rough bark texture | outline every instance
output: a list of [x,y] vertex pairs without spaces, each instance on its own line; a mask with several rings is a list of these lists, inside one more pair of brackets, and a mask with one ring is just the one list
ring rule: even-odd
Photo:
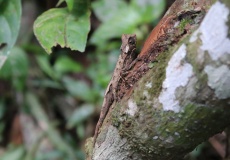
[[[185,0],[178,0],[166,14],[166,18],[160,23],[157,30],[153,30],[144,47],[140,55],[145,56],[154,53],[154,49],[159,49],[160,53],[155,54],[154,63],[148,63],[149,69],[145,71],[141,78],[137,80],[133,88],[123,98],[120,102],[112,105],[99,134],[93,149],[88,146],[87,150],[89,155],[87,159],[102,160],[139,160],[143,159],[156,160],[181,160],[187,153],[191,151],[199,144],[215,134],[221,131],[230,124],[230,65],[229,10],[230,6],[228,1],[210,1],[196,0],[191,1]],[[166,44],[164,38],[160,40],[162,34],[168,38]],[[156,43],[165,44],[156,46]],[[134,71],[138,69],[137,65],[134,69]]]

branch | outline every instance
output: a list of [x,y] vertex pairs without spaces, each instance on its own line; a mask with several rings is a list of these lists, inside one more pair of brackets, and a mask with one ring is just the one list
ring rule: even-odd
[[99,160],[106,159],[137,159],[176,160],[181,159],[196,146],[213,135],[221,131],[230,124],[229,116],[230,116],[229,106],[230,98],[230,41],[228,37],[228,32],[229,28],[226,24],[229,14],[229,8],[225,4],[218,1],[213,4],[209,1],[199,1],[177,0],[172,6],[157,26],[151,33],[139,55],[139,60],[125,79],[134,86],[123,92],[122,87],[126,84],[120,84],[120,93],[125,95],[120,102],[113,104],[104,122],[92,152],[88,147],[89,159]]

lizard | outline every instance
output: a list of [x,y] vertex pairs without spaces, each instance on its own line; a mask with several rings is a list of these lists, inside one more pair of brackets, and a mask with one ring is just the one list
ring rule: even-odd
[[122,38],[122,44],[120,48],[121,52],[120,54],[117,62],[111,79],[105,92],[104,100],[102,106],[100,116],[95,130],[93,146],[95,144],[96,140],[97,137],[99,133],[99,129],[100,129],[107,114],[111,105],[112,105],[114,101],[117,101],[117,94],[118,90],[117,89],[119,81],[122,80],[122,75],[128,71],[131,67],[129,65],[133,62],[136,57],[135,55],[136,45],[136,35],[134,34],[123,34],[121,40]]

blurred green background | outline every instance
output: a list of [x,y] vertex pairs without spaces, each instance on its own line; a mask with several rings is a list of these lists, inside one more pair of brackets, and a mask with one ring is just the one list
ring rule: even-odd
[[[21,0],[22,14],[15,15],[21,17],[20,24],[20,29],[18,35],[14,34],[17,39],[16,43],[7,55],[7,59],[0,71],[0,160],[81,160],[85,159],[84,146],[85,139],[93,136],[95,127],[98,119],[103,98],[104,92],[110,79],[115,65],[120,52],[121,39],[120,38],[123,33],[137,33],[138,41],[139,50],[148,34],[163,14],[166,8],[172,2],[145,0],[147,1],[137,0],[97,0],[91,1],[90,6],[91,15],[90,18],[91,27],[87,40],[85,52],[73,51],[68,48],[62,48],[58,45],[52,48],[52,54],[48,55],[38,42],[34,35],[33,26],[36,19],[43,13],[57,6],[58,0]],[[10,3],[14,4],[16,0],[9,0],[8,5],[4,2],[0,1],[0,10],[4,10]],[[58,7],[66,7],[64,0]],[[0,36],[0,40],[8,37],[4,34]],[[84,29],[81,28],[75,28],[80,32]],[[2,18],[7,18],[6,14],[2,14]],[[12,13],[9,9],[6,13]],[[2,27],[0,34],[4,32]],[[8,20],[12,19],[8,16]]]

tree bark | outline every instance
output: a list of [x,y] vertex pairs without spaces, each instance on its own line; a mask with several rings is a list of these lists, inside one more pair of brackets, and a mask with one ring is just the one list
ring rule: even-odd
[[131,71],[127,76],[129,83],[134,82],[132,87],[119,102],[112,105],[96,140],[95,146],[89,143],[87,147],[88,159],[99,160],[139,160],[143,159],[156,160],[180,160],[202,142],[208,140],[208,138],[224,130],[230,123],[230,63],[229,14],[230,3],[226,0],[225,1],[201,0],[176,0],[172,6],[150,35],[139,55],[140,59]]

